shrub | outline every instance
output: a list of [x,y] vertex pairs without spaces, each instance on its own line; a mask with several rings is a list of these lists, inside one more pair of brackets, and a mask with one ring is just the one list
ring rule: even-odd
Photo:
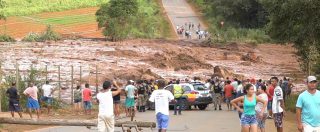
[[46,31],[41,35],[40,40],[41,41],[49,41],[47,40],[51,41],[49,40],[53,41],[57,41],[61,39],[61,36],[59,34],[52,30],[52,27],[49,25],[48,24]]
[[40,34],[31,32],[32,33],[30,33],[22,39],[22,41],[31,42],[36,42],[40,41],[41,34],[40,36]]
[[296,104],[299,94],[293,94],[287,99],[286,99],[285,103],[285,107],[287,111],[290,111],[295,113],[296,109]]
[[15,42],[16,40],[12,37],[8,35],[4,34],[5,35],[0,35],[0,42]]

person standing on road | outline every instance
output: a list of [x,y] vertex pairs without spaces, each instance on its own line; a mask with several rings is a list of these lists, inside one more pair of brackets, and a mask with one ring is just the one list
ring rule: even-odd
[[19,101],[20,97],[16,88],[16,83],[13,82],[11,85],[12,86],[8,89],[7,89],[6,93],[9,99],[9,104],[8,102],[10,113],[11,111],[11,116],[14,117],[14,112],[17,112],[19,115],[21,119],[22,117],[22,115]]
[[283,132],[283,118],[285,115],[285,108],[282,89],[279,85],[278,87],[278,78],[276,77],[272,77],[271,80],[271,84],[274,88],[275,87],[273,96],[272,109],[275,125],[276,129],[277,127],[277,132]]
[[77,112],[73,114],[81,114],[81,109],[82,95],[81,87],[82,86],[78,85],[75,90],[74,93],[74,111]]
[[275,87],[272,85],[271,84],[271,80],[269,80],[268,83],[268,87],[266,92],[268,96],[268,104],[267,108],[268,110],[268,114],[269,114],[267,118],[270,119],[274,118],[271,116],[273,116],[272,111],[272,104],[273,100],[274,90]]
[[[177,115],[177,111],[178,111],[178,114],[181,115],[182,107],[184,105],[182,101],[183,100],[182,96],[183,98],[184,91],[182,87],[181,86],[180,84],[179,86],[180,81],[178,80],[176,80],[176,82],[173,86],[173,90],[174,98],[176,102],[174,106],[174,115]],[[179,110],[176,109],[178,109],[177,107],[179,106]]]
[[134,85],[134,81],[133,80],[129,80],[128,83],[129,84],[125,87],[126,97],[125,104],[127,111],[127,115],[128,117],[132,117],[133,115],[133,113],[135,109],[134,106],[135,108],[135,93],[137,89]]
[[220,81],[219,80],[215,80],[218,82],[214,82],[212,79],[211,84],[213,91],[212,90],[213,94],[213,100],[215,109],[216,111],[218,106],[219,106],[219,110],[222,110],[221,105],[221,93],[222,89],[220,85],[219,86]]
[[149,101],[154,102],[155,102],[155,111],[159,132],[166,132],[167,128],[168,128],[169,116],[169,103],[170,101],[174,101],[174,97],[171,92],[163,89],[164,88],[166,84],[164,80],[159,80],[157,81],[158,87],[159,89],[152,92],[151,96],[149,100]]
[[38,120],[40,116],[40,106],[38,100],[38,88],[32,83],[30,83],[28,88],[23,92],[28,98],[27,101],[27,106],[30,117],[30,118],[34,118],[32,116],[32,109],[36,111],[37,116]]
[[[257,115],[257,116],[260,114],[264,115],[260,118],[258,118],[258,128],[260,131],[261,132],[265,132],[265,122],[268,115],[267,106],[263,107],[263,103],[259,103],[261,102],[257,103],[256,107],[255,108]],[[266,102],[268,102],[268,97],[266,93],[265,94],[266,88],[266,86],[264,85],[259,85],[257,91],[258,89],[257,93],[258,91],[258,97],[259,97]],[[263,113],[262,113],[262,109],[264,109]]]
[[320,92],[317,88],[317,84],[318,84],[317,80],[315,76],[309,76],[307,79],[307,83],[308,89],[299,95],[296,106],[296,114],[298,130],[301,132],[320,132],[320,111],[319,113],[320,105]]
[[118,89],[115,91],[111,91],[111,89],[112,83],[109,81],[105,81],[103,84],[103,88],[97,95],[97,101],[99,104],[98,123],[97,127],[99,132],[114,132],[115,119],[114,118],[113,99],[112,97],[116,96],[120,94],[121,90],[118,86],[116,82],[114,80],[113,85]]
[[83,103],[85,112],[85,114],[87,114],[91,115],[92,104],[91,99],[92,101],[92,92],[90,88],[89,89],[89,84],[87,83],[86,82],[85,87],[82,92]]
[[[247,90],[247,94],[243,96],[237,98],[231,101],[231,103],[238,111],[243,112],[241,119],[242,132],[257,132],[257,123],[258,125],[255,108],[257,104],[257,102],[263,103],[263,107],[261,108],[265,108],[267,105],[267,101],[265,101],[259,97],[256,96],[254,90],[254,88],[252,84],[248,84],[245,87],[246,92]],[[260,118],[262,117],[265,109],[262,109],[260,115],[259,113],[258,118]],[[241,109],[238,105],[239,102],[243,102],[243,109]]]
[[47,113],[49,116],[52,105],[53,101],[53,96],[54,90],[53,86],[49,84],[49,81],[45,81],[47,82],[43,85],[41,89],[43,90],[43,94],[42,101],[44,101],[47,107],[47,112],[49,113]]
[[144,85],[142,80],[139,80],[137,83],[138,91],[137,89],[138,97],[138,111],[141,112],[145,112],[145,99],[146,91],[147,87]]
[[227,105],[228,110],[232,110],[232,106],[230,102],[233,98],[232,99],[233,96],[234,88],[231,84],[231,81],[229,80],[228,79],[227,84],[224,89],[224,92]]

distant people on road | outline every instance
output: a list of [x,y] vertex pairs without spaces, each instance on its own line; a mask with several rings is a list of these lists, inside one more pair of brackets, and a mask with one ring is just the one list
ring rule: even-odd
[[[252,84],[248,84],[245,86],[245,90],[247,91],[247,94],[243,96],[237,98],[231,101],[232,105],[239,111],[244,113],[242,114],[241,118],[241,122],[242,132],[257,132],[257,123],[258,125],[255,108],[258,102],[264,103],[262,108],[264,108],[267,106],[267,101],[265,101],[259,97],[257,97],[254,91],[253,85]],[[258,114],[258,118],[262,118],[264,111],[266,109],[262,109],[261,111],[262,112]],[[243,109],[241,109],[238,105],[239,102],[243,102]]]
[[166,132],[169,122],[169,102],[174,100],[174,97],[171,92],[163,89],[166,85],[165,81],[163,80],[157,80],[158,90],[153,91],[149,100],[149,101],[154,102],[155,102],[155,112],[156,116],[157,124],[159,131],[160,132]]
[[318,82],[315,76],[308,76],[307,79],[307,90],[300,94],[297,101],[296,106],[296,114],[298,130],[301,132],[320,132],[320,111],[319,113],[320,105],[320,92],[318,89],[317,91],[317,86]]
[[201,30],[201,26],[199,22],[198,26],[198,30]]
[[[265,122],[267,118],[268,115],[267,106],[266,104],[264,108],[263,105],[264,107],[263,103],[259,102],[258,102],[255,108],[257,115],[257,118],[258,116],[260,114],[264,115],[263,116],[257,119],[258,123],[258,130],[261,132],[266,132],[265,129]],[[259,85],[257,93],[258,97],[260,97],[263,101],[268,102],[268,97],[266,93],[266,86],[264,85]],[[264,109],[263,113],[262,113],[262,109]]]
[[125,106],[127,111],[126,115],[127,117],[131,117],[134,115],[132,115],[135,109],[134,106],[135,108],[135,93],[137,89],[134,85],[134,81],[133,80],[129,80],[128,83],[128,84],[125,88],[126,95]]
[[41,89],[43,90],[43,97],[40,99],[44,102],[45,102],[47,109],[47,113],[49,116],[50,112],[51,108],[52,108],[53,98],[54,89],[52,85],[49,84],[49,81],[46,81],[44,85],[43,85]]
[[81,108],[82,100],[82,94],[81,87],[82,86],[78,85],[75,90],[74,93],[74,109],[75,113],[73,114],[81,114],[81,110],[82,106]]
[[[183,101],[183,95],[185,91],[183,89],[180,84],[180,81],[178,80],[176,80],[175,84],[173,86],[173,92],[172,92],[174,95],[175,102],[174,109],[174,115],[177,115],[177,110],[179,115],[183,114],[181,112],[183,108],[183,105],[186,105],[182,103],[185,103],[181,101]],[[178,108],[179,106],[179,110]]]
[[29,87],[24,90],[26,91],[22,92],[28,97],[27,102],[27,106],[30,117],[31,118],[33,118],[32,114],[32,110],[35,110],[37,115],[38,120],[40,117],[40,106],[38,100],[38,89],[33,83],[29,83]]
[[89,89],[89,84],[87,83],[86,82],[85,87],[82,92],[82,96],[83,96],[82,98],[84,107],[84,111],[86,112],[83,112],[87,115],[91,115],[92,103],[92,92],[90,88]]
[[19,99],[20,101],[20,95],[19,97],[18,90],[16,88],[16,83],[13,82],[11,85],[12,86],[8,89],[7,89],[6,93],[9,99],[8,108],[9,106],[9,111],[11,112],[11,116],[14,117],[14,113],[17,112],[19,115],[21,119],[22,117],[22,116],[20,104]]
[[111,89],[112,83],[109,81],[105,81],[103,84],[103,88],[97,95],[97,101],[99,104],[98,123],[97,127],[99,132],[113,132],[114,130],[115,121],[114,117],[113,98],[111,98],[120,94],[121,90],[118,86],[116,82],[114,80],[113,85],[118,89],[115,91],[111,91]]
[[285,115],[285,108],[283,94],[282,89],[279,85],[278,87],[278,81],[279,81],[277,77],[272,77],[271,80],[271,85],[275,88],[274,90],[272,106],[273,118],[274,116],[275,127],[277,128],[277,132],[283,132],[283,118]]
[[230,103],[233,98],[234,87],[231,85],[231,81],[229,80],[228,80],[226,85],[224,89],[224,96],[225,94],[224,98],[225,97],[228,110],[232,110],[232,106],[231,103]]

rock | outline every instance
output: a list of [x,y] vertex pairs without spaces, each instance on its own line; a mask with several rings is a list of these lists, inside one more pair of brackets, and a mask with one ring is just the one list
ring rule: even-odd
[[246,54],[242,56],[242,60],[247,61],[253,62],[258,63],[256,62],[261,62],[261,57],[256,55],[256,53],[252,51],[251,51]]
[[246,62],[242,62],[239,64],[246,66],[251,66],[251,62],[249,61],[244,61]]
[[244,79],[244,75],[236,74],[232,71],[228,69],[225,67],[219,66],[215,66],[214,69],[214,74],[213,76],[223,77],[224,78],[229,77],[233,78],[234,77],[240,79]]

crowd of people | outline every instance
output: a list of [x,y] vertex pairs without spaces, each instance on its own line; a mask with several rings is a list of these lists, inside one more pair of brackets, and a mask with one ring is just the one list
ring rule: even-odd
[[[272,77],[270,80],[264,81],[260,79],[257,81],[253,79],[240,80],[236,78],[223,78],[213,77],[205,81],[205,85],[210,91],[215,110],[222,110],[222,102],[226,102],[227,110],[238,110],[242,132],[254,132],[258,131],[265,132],[265,123],[266,119],[273,119],[278,132],[283,132],[283,118],[285,115],[285,107],[284,103],[286,99],[291,93],[291,89],[294,87],[291,80],[287,78],[280,80],[276,77]],[[102,89],[97,94],[96,101],[99,105],[98,122],[98,131],[114,131],[114,121],[116,117],[119,117],[120,113],[119,109],[121,104],[121,98],[120,93],[125,90],[125,106],[126,116],[133,117],[135,112],[144,112],[149,109],[154,105],[157,122],[159,131],[164,131],[168,128],[169,114],[169,102],[175,103],[174,111],[174,115],[181,114],[181,108],[180,99],[184,92],[181,86],[179,85],[180,81],[184,83],[192,82],[188,79],[180,80],[171,79],[167,84],[165,80],[136,80],[138,81],[129,80],[123,88],[120,88],[116,81],[105,81],[102,85]],[[300,132],[315,132],[320,131],[320,115],[318,111],[320,107],[320,93],[317,89],[317,80],[315,76],[309,76],[307,79],[307,90],[300,94],[296,104],[297,112],[297,125]],[[74,92],[74,107],[76,114],[81,114],[82,107],[84,110],[84,114],[91,114],[92,103],[95,102],[92,98],[92,93],[89,84],[85,84],[85,88],[81,90],[81,86],[77,86]],[[33,118],[31,111],[35,109],[38,119],[40,115],[40,107],[38,99],[38,88],[31,82],[23,93],[27,98],[27,107],[30,117]],[[19,102],[20,97],[14,83],[12,83],[12,87],[7,90],[7,94],[9,98],[9,109],[14,118],[14,112],[18,112],[19,116],[22,118],[21,110]],[[46,104],[48,114],[50,114],[53,101],[53,94],[55,90],[47,81],[41,88],[43,95],[40,100]],[[173,90],[171,91],[162,89],[169,84],[173,84]],[[195,78],[191,81],[200,81],[200,78]]]
[[209,32],[204,30],[201,30],[201,27],[200,22],[198,25],[196,30],[195,28],[195,24],[191,22],[186,22],[185,24],[180,26],[181,25],[177,25],[176,28],[176,30],[179,35],[183,35],[186,37],[184,38],[191,39],[192,37],[192,33],[195,32],[198,37],[198,39],[207,38],[209,34]]

